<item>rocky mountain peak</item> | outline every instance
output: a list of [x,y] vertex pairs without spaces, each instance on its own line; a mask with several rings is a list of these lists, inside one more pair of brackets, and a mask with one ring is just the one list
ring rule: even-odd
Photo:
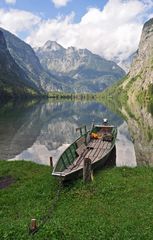
[[[26,43],[13,34],[9,32],[4,29],[0,28],[0,30],[3,34],[6,41],[7,47],[8,50],[11,56],[16,63],[22,70],[23,74],[25,74],[26,78],[23,75],[23,79],[29,83],[30,82],[32,86],[40,92],[57,91],[65,90],[64,89],[65,85],[62,84],[60,80],[55,77],[47,72],[45,70],[40,63],[40,62],[34,51],[31,47],[31,46]],[[2,49],[1,44],[0,45],[0,50],[2,50],[4,50],[4,48]],[[1,37],[1,41],[3,41],[2,36]],[[54,51],[54,53],[58,52],[59,51]],[[8,59],[9,57],[7,53]]]
[[84,55],[91,54],[91,53],[88,49],[84,48],[86,49],[79,49],[78,51],[80,55]]
[[151,19],[147,21],[144,25],[143,30],[147,29],[148,27],[149,29],[152,28],[153,30],[153,18],[151,18]]
[[60,46],[58,43],[49,41],[44,45],[47,46],[44,51],[44,47],[40,47],[36,52],[42,65],[48,72],[52,73],[56,76],[60,77],[61,81],[64,81],[64,83],[69,83],[72,87],[74,92],[91,92],[102,91],[102,90],[121,78],[126,74],[119,66],[113,62],[107,60],[91,52],[87,49],[78,49],[72,46],[66,49]]
[[140,76],[137,78],[139,78],[141,86],[143,85],[144,88],[146,88],[148,84],[152,82],[152,77],[151,77],[153,73],[152,69],[153,57],[153,19],[150,19],[149,21],[145,23],[143,28],[138,51],[137,56],[133,62],[132,66],[130,70],[130,75],[131,77]]
[[[139,51],[142,50],[144,51],[143,46],[143,44],[144,46],[146,41],[148,47],[150,46],[151,43],[152,45],[153,31],[153,18],[151,19],[145,23],[143,28],[140,42],[139,47]],[[149,43],[149,46],[148,45]]]
[[66,51],[66,52],[71,54],[72,53],[77,51],[77,48],[76,48],[72,46],[70,47],[68,47]]
[[55,41],[51,41],[49,40],[44,44],[43,49],[46,50],[53,51],[57,51],[63,49],[63,47]]
[[3,48],[1,47],[6,48],[7,48],[6,42],[2,31],[0,29],[0,47]]

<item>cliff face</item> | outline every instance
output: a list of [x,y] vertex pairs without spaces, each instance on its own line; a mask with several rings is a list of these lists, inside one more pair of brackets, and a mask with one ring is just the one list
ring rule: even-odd
[[[121,112],[126,118],[129,128],[129,129],[134,141],[134,145],[138,164],[146,164],[153,165],[153,151],[152,153],[153,145],[153,118],[152,109],[153,87],[153,19],[151,19],[145,23],[143,28],[138,50],[136,55],[134,59],[129,73],[125,81],[119,86],[126,94],[128,98],[125,106],[122,106]],[[150,111],[149,113],[148,103],[150,103]]]
[[98,92],[103,90],[114,83],[118,80],[122,78],[125,74],[124,70],[119,67],[115,62],[107,60],[91,52],[87,49],[77,49],[74,47],[70,47],[66,49],[64,48],[56,42],[51,41],[47,41],[44,46],[37,49],[35,49],[36,53],[39,58],[40,62],[44,68],[48,72],[53,73],[61,79],[61,81],[67,84],[70,83],[73,88],[75,92]]
[[145,93],[146,92],[151,88],[152,90],[153,80],[153,18],[146,22],[143,28],[138,50],[136,55],[134,59],[129,73],[126,80],[122,85],[122,86],[126,91],[129,97],[129,98],[134,99],[138,96]]
[[35,93],[37,92],[37,88],[34,83],[30,82],[27,76],[23,70],[19,67],[11,55],[7,47],[6,41],[4,35],[2,31],[0,29],[0,100],[2,97],[2,99],[8,96],[12,96],[13,97],[19,95],[24,95],[30,93]]
[[31,46],[26,43],[11,33],[1,28],[0,29],[0,30],[3,34],[5,38],[7,46],[8,49],[11,55],[11,56],[17,64],[22,70],[26,75],[29,80],[29,82],[33,83],[40,92],[57,91],[62,91],[64,88],[60,81],[57,79],[52,75],[47,73],[43,68],[39,60]]

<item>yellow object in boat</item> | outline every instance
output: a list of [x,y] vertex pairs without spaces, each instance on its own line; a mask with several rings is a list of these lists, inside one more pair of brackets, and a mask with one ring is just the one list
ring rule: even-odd
[[95,133],[91,133],[91,138],[98,139],[100,139],[102,136],[102,134]]

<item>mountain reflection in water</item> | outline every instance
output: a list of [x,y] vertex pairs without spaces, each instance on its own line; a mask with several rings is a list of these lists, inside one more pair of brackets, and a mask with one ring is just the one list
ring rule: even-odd
[[49,164],[49,157],[52,155],[55,163],[59,156],[66,148],[70,144],[78,137],[78,133],[76,133],[76,128],[83,125],[86,125],[89,130],[93,121],[98,124],[102,123],[102,118],[108,118],[110,123],[111,123],[119,127],[118,128],[117,152],[116,162],[117,166],[121,166],[125,165],[130,166],[135,166],[136,162],[133,145],[129,134],[127,125],[123,119],[118,115],[114,113],[100,103],[94,102],[71,102],[31,101],[32,102],[8,103],[0,107],[0,159],[9,160],[31,160],[38,163],[45,164]]
[[129,108],[122,107],[122,110],[121,110],[125,117],[126,117],[129,128],[130,133],[133,139],[136,156],[138,166],[139,165],[148,165],[153,166],[153,116],[151,112],[149,112],[147,106],[140,106],[140,104],[135,102],[136,103],[131,103]]

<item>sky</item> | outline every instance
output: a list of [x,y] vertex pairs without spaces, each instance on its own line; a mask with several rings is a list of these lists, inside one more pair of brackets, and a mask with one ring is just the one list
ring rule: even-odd
[[13,33],[33,47],[43,46],[47,40],[56,41],[64,47],[73,46],[77,48],[86,48],[95,53],[109,60],[115,60],[119,63],[127,59],[131,54],[137,50],[143,26],[147,20],[153,17],[153,0],[0,0],[0,27],[1,27]]

